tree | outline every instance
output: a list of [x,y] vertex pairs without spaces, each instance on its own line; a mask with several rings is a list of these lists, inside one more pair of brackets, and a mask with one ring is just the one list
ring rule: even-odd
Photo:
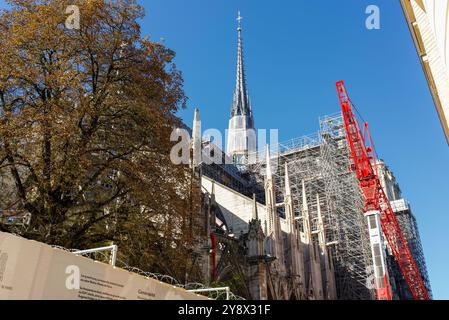
[[[0,13],[0,40],[2,47],[0,54],[0,178],[3,200],[0,195],[0,209],[24,211],[31,214],[30,224],[22,234],[28,238],[69,248],[87,248],[113,241],[119,244],[120,250],[136,266],[181,276],[179,259],[188,259],[194,242],[186,230],[192,226],[191,211],[192,195],[188,168],[171,164],[169,156],[171,145],[169,138],[173,128],[181,124],[175,113],[185,106],[186,98],[182,88],[183,80],[173,61],[175,53],[161,44],[142,38],[137,20],[143,17],[143,9],[131,0],[110,1],[102,0],[77,1],[57,0],[8,0],[11,8]],[[80,13],[80,29],[66,28],[66,7],[74,4],[78,6]],[[172,255],[173,260],[158,261],[161,254]],[[11,226],[1,223],[2,230],[10,230]]]

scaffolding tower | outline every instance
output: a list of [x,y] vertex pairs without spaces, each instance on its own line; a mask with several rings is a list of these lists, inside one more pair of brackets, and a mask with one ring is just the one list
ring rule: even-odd
[[[414,214],[410,207],[410,204],[404,199],[398,199],[400,200],[391,201],[391,205],[401,227],[402,232],[403,232],[411,252],[415,260],[429,295],[432,299],[432,291],[429,277],[419,231],[418,225]],[[406,299],[411,299],[413,298],[406,284],[402,286],[407,292],[402,294],[399,298]],[[395,262],[395,276],[402,282],[404,282],[403,276],[398,269]]]
[[340,299],[369,299],[374,298],[373,287],[369,280],[373,273],[371,262],[367,226],[363,215],[364,209],[364,199],[355,173],[350,170],[350,151],[347,142],[342,115],[326,116],[320,119],[320,130],[322,139],[321,152],[322,163],[321,170],[325,184],[325,193],[329,208],[328,213],[330,218],[328,228],[329,241],[337,243],[334,247],[334,262],[338,294]]

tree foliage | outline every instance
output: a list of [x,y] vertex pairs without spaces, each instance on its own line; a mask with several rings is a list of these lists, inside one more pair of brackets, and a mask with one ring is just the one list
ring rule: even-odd
[[[182,279],[192,251],[192,213],[197,203],[197,192],[193,192],[188,168],[173,165],[169,158],[171,144],[169,139],[172,128],[181,124],[175,113],[185,105],[186,99],[182,88],[183,80],[173,61],[175,53],[161,44],[142,38],[138,21],[145,13],[133,0],[110,1],[102,0],[71,1],[63,0],[8,0],[11,8],[0,13],[0,208],[4,212],[18,212],[22,210],[31,214],[30,224],[23,232],[24,237],[69,248],[87,248],[114,241],[127,262],[143,269],[170,274]],[[80,8],[80,29],[69,29],[65,26],[67,6],[74,4]],[[1,224],[2,230],[9,230],[11,225]]]

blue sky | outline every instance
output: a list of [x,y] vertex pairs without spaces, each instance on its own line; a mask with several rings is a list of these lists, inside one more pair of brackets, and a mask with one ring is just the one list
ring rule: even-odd
[[[249,90],[253,104],[256,126],[260,128],[278,128],[281,141],[318,131],[318,117],[340,111],[334,82],[344,78],[352,99],[370,125],[378,154],[385,160],[398,179],[404,195],[410,202],[417,217],[435,299],[449,299],[449,276],[447,271],[449,263],[449,148],[445,141],[435,108],[399,3],[391,0],[313,0],[268,1],[258,0],[153,0],[143,2],[148,15],[143,22],[143,33],[150,35],[153,40],[164,38],[165,44],[177,52],[176,62],[184,75],[186,92],[189,97],[189,108],[180,114],[187,123],[191,123],[194,107],[200,107],[203,128],[225,129],[227,125],[235,79],[236,49],[236,16],[239,8],[243,17],[243,30],[246,70]],[[371,4],[379,5],[381,17],[381,30],[367,30],[365,8]]]
[[[144,0],[147,17],[142,21],[143,33],[155,40],[164,39],[166,45],[177,52],[176,62],[185,79],[185,91],[189,98],[188,109],[179,113],[188,125],[193,120],[193,107],[200,107],[203,128],[216,128],[223,131],[227,126],[235,80],[236,48],[236,17],[238,9],[242,11],[245,60],[248,84],[258,128],[278,128],[281,141],[318,131],[318,116],[339,112],[339,107],[335,87],[336,80],[344,79],[352,99],[370,125],[378,153],[387,163],[398,179],[404,195],[410,202],[418,220],[435,299],[449,299],[449,276],[447,271],[449,263],[449,148],[445,141],[435,108],[398,0],[288,0],[273,1],[259,0]],[[381,30],[367,30],[365,26],[365,8],[371,4],[378,5],[381,11]]]

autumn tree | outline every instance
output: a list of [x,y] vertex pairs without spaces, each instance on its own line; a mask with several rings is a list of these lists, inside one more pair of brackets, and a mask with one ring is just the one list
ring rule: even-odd
[[[143,9],[132,0],[7,0],[11,8],[0,13],[0,208],[4,212],[13,211],[30,213],[31,220],[22,235],[28,238],[69,248],[88,248],[114,241],[119,246],[121,255],[129,264],[148,270],[172,275],[182,279],[193,255],[192,222],[192,209],[197,210],[199,193],[192,193],[189,168],[173,165],[169,157],[171,145],[169,138],[173,128],[181,124],[175,113],[185,105],[186,99],[182,88],[183,80],[173,61],[174,53],[163,45],[142,37],[138,21],[144,16]],[[78,5],[80,16],[80,26],[67,25],[66,8],[70,5]],[[3,231],[10,231],[11,225],[4,223],[0,226]]]

